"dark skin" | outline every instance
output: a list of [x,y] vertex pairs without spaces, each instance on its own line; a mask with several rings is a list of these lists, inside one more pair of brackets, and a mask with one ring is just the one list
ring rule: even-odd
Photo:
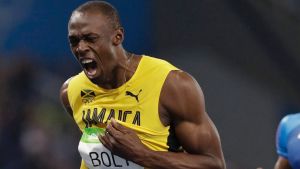
[[[178,70],[170,72],[162,88],[159,104],[159,113],[162,124],[167,126],[172,122],[175,126],[175,133],[185,151],[177,153],[169,152],[154,151],[143,145],[136,133],[132,130],[123,126],[112,119],[106,128],[106,134],[98,137],[102,144],[114,153],[124,158],[132,161],[144,167],[165,169],[169,168],[176,169],[202,169],[226,169],[218,133],[213,123],[205,111],[205,105],[202,91],[196,80],[186,73]],[[85,57],[93,58],[97,64],[97,71],[90,73],[86,72],[87,76],[97,85],[107,89],[113,89],[123,84],[131,78],[134,73],[141,58],[140,56],[130,57],[122,47],[122,43],[124,36],[123,29],[112,30],[107,21],[100,13],[86,12],[83,14],[73,14],[69,23],[69,37],[76,38],[91,34],[100,35],[105,38],[90,42],[83,39],[77,44],[71,44],[71,49],[78,60]],[[60,96],[65,109],[72,115],[72,111],[69,105],[67,94],[68,80],[62,85]],[[126,78],[121,78],[124,73]]]
[[283,157],[279,156],[276,163],[274,167],[274,169],[292,169],[287,159]]

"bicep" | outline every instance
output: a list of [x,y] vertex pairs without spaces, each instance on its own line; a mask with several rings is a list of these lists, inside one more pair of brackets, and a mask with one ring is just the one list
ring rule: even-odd
[[214,156],[218,155],[217,156],[221,155],[221,151],[220,142],[219,138],[218,133],[213,123],[209,118],[207,115],[204,119],[202,119],[200,123],[196,123],[188,120],[184,120],[178,123],[175,128],[175,132],[179,141],[183,147],[188,153],[195,154],[209,155]]
[[176,136],[182,146],[186,152],[193,154],[197,154],[206,155],[217,157],[222,157],[222,152],[219,138],[218,133],[215,126],[209,117],[205,110],[205,105],[203,93],[200,87],[196,81],[191,76],[184,72],[174,72],[169,75],[164,89],[166,92],[163,97],[168,98],[168,94],[172,97],[177,99],[164,99],[166,107],[170,114],[171,119],[174,123],[175,131]]

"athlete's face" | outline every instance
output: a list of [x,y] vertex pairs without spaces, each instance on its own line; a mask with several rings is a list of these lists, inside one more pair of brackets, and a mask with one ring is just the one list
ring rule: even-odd
[[[100,79],[105,78],[107,74],[111,72],[113,68],[117,61],[116,60],[115,47],[122,43],[117,39],[120,37],[119,33],[123,33],[122,31],[113,29],[109,23],[106,17],[101,14],[97,13],[81,12],[74,12],[71,17],[69,23],[68,27],[69,35],[69,41],[71,49],[73,53],[79,62],[88,78],[93,79],[100,77]],[[123,37],[123,34],[120,36]]]

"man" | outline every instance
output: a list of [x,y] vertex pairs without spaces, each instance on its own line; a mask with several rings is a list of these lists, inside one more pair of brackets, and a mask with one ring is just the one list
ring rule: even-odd
[[[107,2],[99,1],[90,1],[78,7],[71,15],[68,26],[70,47],[73,53],[84,71],[64,82],[61,90],[60,97],[65,108],[72,116],[83,133],[79,147],[79,151],[83,160],[81,168],[158,168],[187,169],[191,168],[224,169],[225,165],[219,137],[216,128],[205,111],[204,98],[201,89],[195,80],[188,74],[178,69],[165,61],[144,55],[138,55],[126,52],[122,45],[124,38],[124,31],[121,25],[116,9]],[[94,140],[96,134],[99,134],[99,140]],[[105,128],[105,133],[100,129],[98,128]]]
[[275,169],[299,169],[300,167],[300,113],[295,113],[297,114],[291,114],[284,117],[281,121],[278,127],[277,131],[276,142],[277,152],[279,156],[274,168]]

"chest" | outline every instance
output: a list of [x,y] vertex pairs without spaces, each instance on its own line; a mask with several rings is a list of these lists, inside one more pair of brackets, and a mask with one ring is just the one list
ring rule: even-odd
[[135,87],[137,88],[127,88],[121,91],[113,93],[100,93],[96,91],[87,90],[85,91],[81,91],[80,95],[77,96],[77,103],[76,107],[73,111],[74,118],[76,122],[79,126],[81,130],[85,128],[104,125],[112,118],[120,121],[137,127],[141,127],[146,128],[152,130],[160,130],[162,126],[159,113],[159,92],[155,92],[141,88]]

